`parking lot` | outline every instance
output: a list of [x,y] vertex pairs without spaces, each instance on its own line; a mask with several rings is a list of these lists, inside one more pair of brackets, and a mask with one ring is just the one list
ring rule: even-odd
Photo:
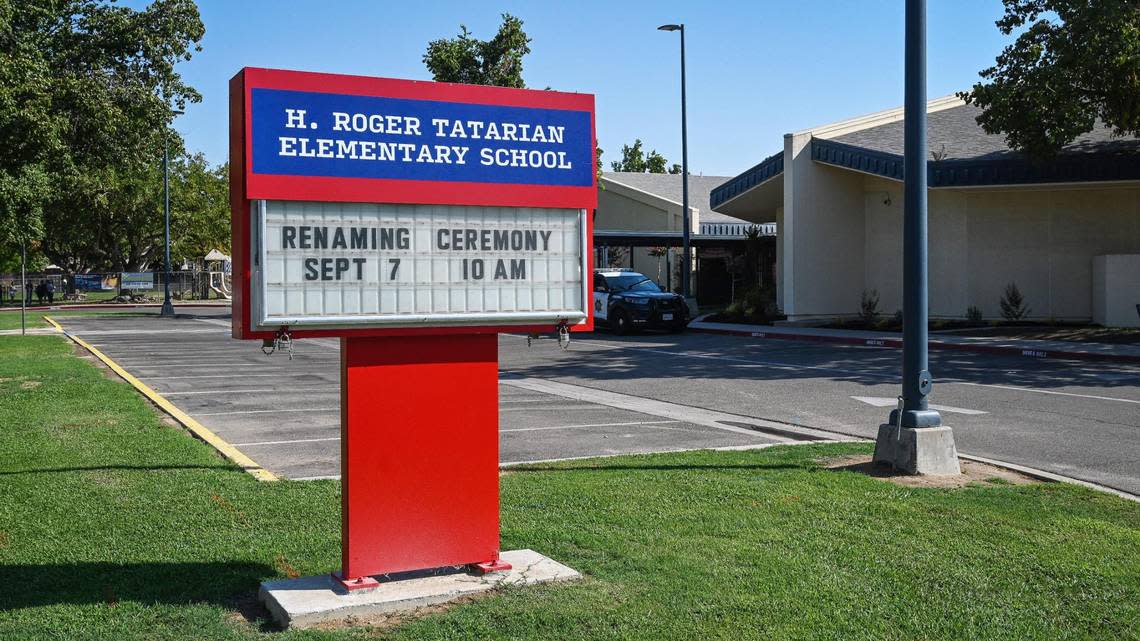
[[[500,338],[500,458],[504,463],[625,453],[719,447],[745,447],[815,438],[872,437],[898,395],[898,350],[696,334],[619,337],[601,333],[575,336],[567,351],[547,337],[528,346],[525,337],[506,334]],[[267,469],[294,480],[335,476],[339,470],[339,344],[331,339],[298,341],[294,361],[284,354],[262,355],[259,343],[230,340],[228,309],[182,308],[179,318],[105,317],[59,319],[66,330],[84,338],[172,402]],[[1140,494],[1140,367],[1128,364],[1049,361],[958,352],[931,352],[931,368],[937,378],[932,400],[954,431],[960,451],[1073,477]]]
[[[265,356],[257,342],[230,339],[228,309],[186,308],[177,318],[131,317],[60,318],[63,328],[87,341],[174,404],[267,469],[283,477],[298,479],[335,477],[339,472],[340,438],[339,411],[339,343],[332,339],[297,341],[293,361],[283,352]],[[734,447],[800,440],[804,436],[764,433],[765,425],[731,425],[740,418],[617,394],[605,395],[584,387],[507,374],[500,381],[500,459],[505,463],[627,453],[720,447]],[[503,337],[504,346],[526,342],[520,337]]]

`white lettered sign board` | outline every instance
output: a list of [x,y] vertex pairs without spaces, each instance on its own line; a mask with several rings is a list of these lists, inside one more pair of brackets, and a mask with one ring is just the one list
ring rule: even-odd
[[587,318],[586,213],[582,209],[257,200],[251,208],[252,316],[260,331],[288,327],[317,329],[362,326],[412,327],[481,324],[576,324]]

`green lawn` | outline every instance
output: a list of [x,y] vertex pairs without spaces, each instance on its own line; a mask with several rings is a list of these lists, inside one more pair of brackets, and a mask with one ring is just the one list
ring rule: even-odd
[[[867,451],[864,445],[814,445],[747,452],[704,452],[602,459],[514,470],[502,477],[503,546],[533,548],[588,574],[583,582],[511,590],[439,613],[386,633],[396,639],[1049,639],[1137,639],[1140,631],[1140,505],[1066,484],[973,487],[959,490],[907,489],[849,472],[825,471],[814,462],[821,456]],[[335,481],[260,483],[216,457],[209,448],[162,422],[130,387],[108,379],[56,336],[0,337],[0,639],[160,639],[164,640],[341,639],[384,634],[366,629],[278,633],[236,614],[265,578],[328,572],[338,567],[339,486]]]

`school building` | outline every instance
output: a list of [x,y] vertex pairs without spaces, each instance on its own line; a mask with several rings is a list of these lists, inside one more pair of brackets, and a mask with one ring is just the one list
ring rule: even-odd
[[[1104,127],[1080,137],[1049,162],[1036,162],[1010,149],[1001,135],[987,135],[976,123],[977,109],[952,96],[928,102],[930,311],[932,318],[965,318],[968,308],[977,306],[986,318],[1000,318],[1000,299],[1008,283],[1016,283],[1030,309],[1029,318],[1095,322],[1112,326],[1140,326],[1140,139],[1115,136]],[[902,306],[903,110],[899,108],[785,135],[781,151],[711,189],[709,204],[714,213],[747,223],[775,223],[777,304],[792,322],[857,314],[863,290],[878,290],[881,311],[889,315]]]
[[[626,172],[604,172],[599,182],[599,201],[594,220],[595,266],[632,268],[654,279],[665,289],[679,292],[682,254],[683,188],[681,175]],[[744,279],[740,258],[745,254],[746,232],[754,223],[710,210],[710,192],[731,177],[689,175],[690,233],[693,257],[691,289],[700,305],[728,304],[743,285]],[[760,277],[771,280],[775,262],[775,225],[756,225],[760,234]]]

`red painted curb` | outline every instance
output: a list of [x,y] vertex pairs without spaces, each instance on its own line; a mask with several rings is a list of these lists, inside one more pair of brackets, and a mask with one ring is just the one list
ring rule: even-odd
[[[1140,363],[1140,355],[1122,354],[1105,354],[1090,352],[1056,351],[989,345],[975,345],[943,342],[936,340],[930,340],[929,349],[1008,355],[1042,359],[1067,359]],[[689,327],[690,331],[755,338],[831,343],[902,349],[902,340],[891,338],[864,338],[810,334],[798,334],[705,328]]]

